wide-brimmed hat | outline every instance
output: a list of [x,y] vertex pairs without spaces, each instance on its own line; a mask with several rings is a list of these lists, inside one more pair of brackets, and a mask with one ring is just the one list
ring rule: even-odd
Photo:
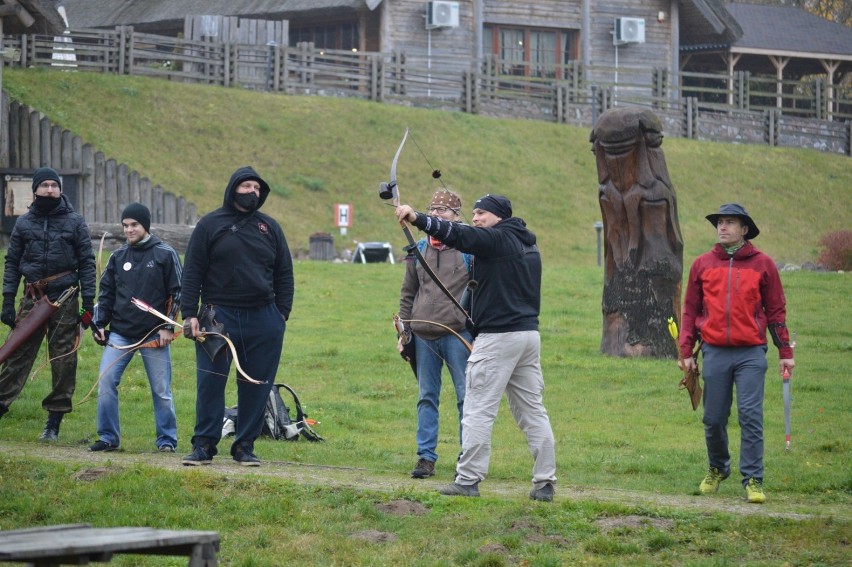
[[735,203],[729,203],[721,205],[717,213],[711,214],[705,217],[714,227],[717,226],[719,217],[727,216],[728,217],[739,217],[749,229],[743,239],[749,240],[757,237],[760,232],[757,226],[742,205]]

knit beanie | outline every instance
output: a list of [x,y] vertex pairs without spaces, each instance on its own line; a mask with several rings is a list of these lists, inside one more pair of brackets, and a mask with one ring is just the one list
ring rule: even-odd
[[449,190],[443,189],[439,189],[434,193],[429,207],[445,207],[458,213],[462,205],[459,196]]
[[493,195],[489,194],[476,201],[473,208],[490,212],[502,219],[507,219],[512,217],[512,208],[510,200],[504,196],[500,195]]
[[135,202],[126,206],[121,215],[121,220],[130,219],[137,221],[141,225],[142,225],[146,232],[150,232],[151,216],[149,209],[145,205]]
[[33,175],[32,190],[34,193],[42,182],[52,180],[57,182],[61,192],[61,180],[59,174],[53,169],[49,167],[42,167],[37,169],[36,169]]

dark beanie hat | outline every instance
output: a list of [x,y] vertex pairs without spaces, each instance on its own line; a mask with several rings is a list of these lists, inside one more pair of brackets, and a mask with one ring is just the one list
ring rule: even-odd
[[138,223],[142,225],[146,232],[150,232],[151,216],[149,209],[145,205],[135,202],[126,206],[121,215],[121,220],[130,219],[137,221]]
[[512,206],[510,200],[504,196],[500,195],[493,195],[489,194],[476,201],[473,207],[475,209],[481,209],[492,213],[502,219],[507,219],[512,217]]
[[32,187],[32,191],[35,192],[41,183],[48,180],[56,181],[59,185],[61,192],[61,180],[59,174],[53,169],[49,167],[42,167],[37,169],[36,169],[33,175]]

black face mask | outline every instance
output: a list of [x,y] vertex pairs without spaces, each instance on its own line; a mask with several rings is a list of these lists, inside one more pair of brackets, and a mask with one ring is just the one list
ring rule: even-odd
[[33,205],[39,212],[46,213],[51,211],[58,206],[61,201],[61,197],[51,197],[35,195]]
[[237,192],[234,196],[234,203],[240,207],[250,212],[256,210],[259,204],[259,196],[253,192],[241,194]]

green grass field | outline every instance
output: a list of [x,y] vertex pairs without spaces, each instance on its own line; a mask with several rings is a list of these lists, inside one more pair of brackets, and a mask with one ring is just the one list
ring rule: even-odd
[[[338,252],[360,241],[390,241],[399,254],[404,241],[391,211],[375,195],[407,126],[429,160],[468,204],[485,192],[505,192],[538,236],[545,264],[541,324],[545,400],[556,436],[559,483],[553,504],[533,503],[527,498],[532,461],[523,438],[504,406],[494,429],[491,471],[476,500],[441,498],[434,489],[451,480],[458,446],[451,392],[444,392],[437,476],[418,482],[407,476],[415,462],[416,384],[406,363],[396,353],[390,315],[397,309],[403,266],[296,262],[296,297],[277,380],[295,387],[327,443],[259,441],[256,448],[265,466],[249,472],[220,457],[201,471],[179,466],[193,432],[195,394],[194,348],[183,338],[173,346],[173,384],[181,445],[176,456],[155,453],[151,398],[141,360],[128,367],[121,387],[122,451],[105,455],[85,451],[96,438],[96,402],[80,404],[63,423],[58,446],[36,443],[46,418],[40,404],[49,387],[50,369],[40,368],[0,424],[0,529],[86,521],[98,526],[147,526],[220,531],[222,566],[328,565],[698,565],[849,565],[852,488],[849,359],[852,343],[849,273],[784,272],[790,328],[797,332],[792,451],[785,454],[781,381],[776,372],[766,377],[766,505],[746,506],[734,477],[713,497],[695,495],[706,467],[701,412],[691,412],[686,394],[676,388],[680,375],[673,360],[615,359],[600,355],[602,270],[596,266],[594,221],[600,220],[596,174],[586,129],[531,121],[514,121],[319,97],[293,97],[91,73],[3,69],[3,82],[13,99],[32,105],[109,156],[207,210],[218,206],[231,171],[250,162],[270,181],[273,192],[264,209],[281,221],[293,250],[306,249],[310,233],[333,232]],[[804,150],[728,145],[667,138],[663,146],[675,188],[685,245],[684,265],[713,244],[715,234],[703,217],[728,200],[744,202],[762,230],[757,245],[780,262],[815,261],[823,234],[852,227],[850,158]],[[409,142],[399,161],[399,177],[403,199],[424,207],[435,186],[421,152]],[[87,335],[79,352],[77,400],[96,382],[100,350]],[[344,239],[333,225],[333,204],[353,203],[356,223]],[[183,565],[185,560],[117,555],[114,565]],[[732,455],[738,456],[739,428],[730,424]],[[407,506],[422,514],[393,514]]]
[[[390,317],[396,308],[403,267],[386,264],[352,265],[297,262],[297,294],[277,380],[295,387],[327,443],[259,441],[256,449],[265,466],[249,472],[230,463],[225,442],[212,467],[199,470],[179,467],[179,458],[188,450],[194,416],[194,350],[183,338],[173,347],[175,397],[181,446],[177,455],[155,454],[150,396],[141,360],[132,362],[121,385],[122,451],[93,459],[85,444],[96,439],[95,402],[80,404],[62,425],[60,446],[50,450],[35,441],[46,417],[39,404],[48,389],[49,369],[41,369],[0,424],[0,529],[85,521],[101,526],[142,525],[178,529],[211,529],[222,533],[222,565],[559,565],[572,564],[609,565],[834,565],[847,563],[852,493],[847,363],[852,344],[848,304],[830,300],[850,294],[849,275],[836,273],[784,272],[791,326],[797,333],[792,452],[785,453],[780,377],[771,372],[766,381],[766,505],[747,506],[735,477],[724,483],[718,496],[698,497],[695,491],[706,467],[700,411],[690,411],[686,394],[675,389],[680,375],[673,360],[615,359],[599,355],[601,272],[598,268],[546,267],[541,325],[547,405],[556,437],[559,481],[555,503],[548,505],[528,501],[531,461],[523,437],[504,406],[496,422],[491,470],[477,501],[440,497],[434,489],[451,480],[458,447],[450,392],[444,391],[437,477],[422,482],[407,477],[415,461],[416,384],[406,363],[397,356]],[[80,352],[78,400],[96,379],[100,348],[87,336]],[[379,506],[401,501],[423,505],[425,515],[393,516]],[[117,565],[162,565],[165,559],[116,556]],[[394,541],[366,542],[359,537],[372,530],[394,535]],[[739,428],[730,424],[733,459],[738,455]],[[94,481],[79,480],[91,469],[102,469]]]

